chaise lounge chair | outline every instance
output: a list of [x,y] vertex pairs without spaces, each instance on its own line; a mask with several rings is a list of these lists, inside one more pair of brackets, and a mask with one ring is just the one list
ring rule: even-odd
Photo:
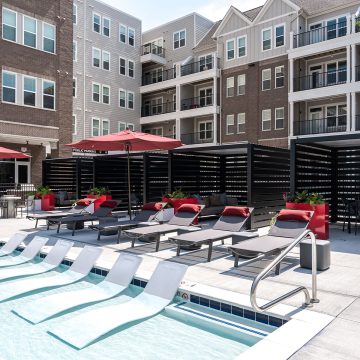
[[25,239],[28,235],[28,234],[19,232],[12,235],[2,247],[1,246],[0,253],[0,257],[3,257],[12,254]]
[[142,257],[123,253],[122,252],[104,280],[85,289],[64,292],[43,297],[33,302],[18,306],[13,311],[23,318],[35,324],[46,320],[67,310],[72,310],[81,305],[87,305],[106,300],[118,295],[126,289],[130,284],[142,261]]
[[167,202],[156,202],[144,204],[141,211],[135,216],[133,220],[121,221],[120,222],[116,220],[110,221],[107,219],[100,219],[99,224],[91,225],[88,227],[98,231],[98,235],[97,240],[100,240],[101,234],[107,231],[113,230],[117,231],[117,242],[119,245],[121,235],[123,230],[134,228],[141,225],[155,225],[159,223],[156,220],[159,213],[163,209]]
[[138,228],[124,231],[126,235],[132,238],[131,247],[134,247],[136,240],[140,238],[150,236],[154,236],[156,244],[155,251],[158,252],[160,244],[160,239],[161,235],[173,232],[181,232],[198,231],[201,229],[198,227],[192,226],[195,220],[198,216],[204,207],[204,205],[190,204],[184,204],[179,207],[175,215],[170,219],[168,223],[143,227]]
[[79,349],[81,349],[113,330],[131,322],[151,317],[159,313],[172,301],[183,278],[187,269],[186,265],[164,261],[158,264],[143,292],[133,299],[125,303],[100,308],[75,316],[52,327],[49,332],[62,340]]
[[[235,256],[234,267],[245,266],[270,256],[277,255],[291,244],[296,239],[304,233],[311,219],[313,213],[309,211],[283,209],[280,212],[277,217],[274,225],[272,225],[267,235],[239,242],[238,244],[230,246],[229,249]],[[280,274],[280,262],[275,269],[276,276]],[[239,257],[251,258],[239,264]]]
[[[232,206],[227,206],[222,213],[222,215],[212,228],[198,231],[194,233],[188,233],[173,237],[170,237],[169,240],[177,244],[177,252],[176,256],[180,255],[181,246],[189,246],[209,244],[207,261],[210,262],[211,260],[213,244],[216,241],[221,241],[232,236],[241,231],[244,227],[250,218],[253,208]],[[254,236],[255,238],[256,234],[249,234]]]

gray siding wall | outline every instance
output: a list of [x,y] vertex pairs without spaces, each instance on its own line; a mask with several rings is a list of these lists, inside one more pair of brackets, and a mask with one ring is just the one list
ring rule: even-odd
[[195,47],[199,42],[206,34],[211,28],[213,26],[213,22],[197,14],[195,14]]
[[[91,136],[91,127],[92,117],[110,120],[110,132],[118,132],[118,121],[135,124],[135,129],[139,129],[140,107],[140,100],[139,91],[141,76],[140,55],[141,33],[141,21],[135,18],[98,1],[94,0],[73,1],[77,7],[77,25],[74,25],[74,39],[77,43],[77,62],[74,62],[74,76],[77,80],[77,96],[74,100],[73,111],[77,119],[77,132],[73,140],[77,140]],[[110,86],[110,105],[92,102],[92,82]],[[92,66],[92,47],[110,52],[110,71],[97,68]],[[110,38],[93,31],[93,12],[110,19]],[[135,93],[134,110],[119,108],[119,87]],[[135,47],[119,42],[119,24],[123,24],[135,30]],[[135,79],[119,74],[119,56],[135,62]]]
[[271,3],[270,7],[266,10],[266,12],[262,17],[260,21],[263,21],[272,19],[276,17],[280,14],[285,14],[290,13],[294,11],[294,8],[288,5],[288,4],[281,0],[276,0]]

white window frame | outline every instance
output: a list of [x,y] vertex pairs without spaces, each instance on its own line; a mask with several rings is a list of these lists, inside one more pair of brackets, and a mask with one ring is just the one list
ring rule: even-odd
[[[38,94],[38,90],[37,92],[38,84],[38,79],[35,77],[27,75],[22,75],[22,105],[28,107],[33,108],[37,108],[38,106],[38,98],[37,100]],[[36,94],[35,95],[35,104],[33,105],[26,105],[24,102],[24,97],[25,87],[24,89],[25,78],[27,78],[31,79],[35,81],[35,91],[28,91],[27,89],[27,92]],[[55,106],[55,101],[54,104]],[[46,79],[45,81],[47,81]]]
[[[246,121],[246,113],[244,112],[242,113],[238,113],[237,116],[237,134],[242,134],[246,132],[245,128],[244,130],[245,131],[240,131],[240,125],[244,125],[244,129],[245,127]],[[242,121],[242,114],[243,116],[243,122],[240,122],[241,119]]]
[[[199,121],[197,125],[198,125],[197,127],[198,139],[201,140],[212,140],[214,137],[214,128],[213,121],[211,120],[202,120],[204,121]],[[211,131],[212,135],[210,138],[206,136],[208,131],[207,128],[207,124],[211,124]],[[205,126],[205,130],[203,131],[202,132],[200,128],[202,124],[206,125]],[[205,135],[204,139],[203,137],[202,139],[200,133],[204,133]]]
[[[163,136],[163,127],[154,127],[149,129],[146,131],[150,134],[161,136]],[[158,130],[162,130],[159,132],[158,134]]]
[[[119,31],[118,33],[119,37],[118,39],[120,43],[127,44],[127,35],[128,33],[127,26],[123,24],[119,24]],[[125,41],[121,41],[121,32],[120,32],[122,27],[123,27],[125,31],[124,34],[125,38]]]
[[[280,130],[284,129],[285,121],[285,108],[283,107],[278,107],[280,108],[275,108],[275,130]],[[282,119],[283,121],[283,126],[281,127],[277,127],[277,121],[278,119]],[[282,110],[283,112],[283,116],[282,118],[278,118],[277,115],[277,110]]]
[[73,40],[73,61],[76,62],[77,62],[77,41]]
[[[272,50],[273,46],[273,31],[272,27],[270,27],[262,29],[261,34],[261,52],[266,52]],[[263,35],[265,31],[270,31],[270,39],[269,37],[270,43],[270,48],[264,50],[263,44],[264,40],[262,39],[264,39]]]
[[73,89],[74,91],[74,80],[75,82],[75,96],[73,91],[73,97],[73,98],[77,98],[77,77],[73,77]]
[[[78,13],[77,8],[78,10],[77,4],[74,4],[73,2],[73,15],[72,19],[73,25],[77,25]],[[75,20],[76,20],[74,23],[74,14],[75,16]],[[75,8],[75,13],[74,11]]]
[[[123,57],[119,56],[119,74],[122,76],[126,76],[127,74],[127,59]],[[124,60],[124,74],[121,73],[121,60]]]
[[[3,103],[10,104],[18,104],[18,100],[17,87],[18,74],[17,73],[5,70],[3,70],[1,79],[2,81],[1,89],[2,95],[1,99]],[[15,77],[15,88],[10,87],[8,86],[4,86],[2,77],[5,73],[10,75],[14,75]],[[15,102],[9,102],[4,100],[4,93],[3,89],[4,87],[15,90]]]
[[[127,125],[126,122],[123,122],[119,121],[118,124],[118,132],[122,131],[127,129]],[[124,129],[121,129],[121,125],[124,125]]]
[[[272,73],[271,68],[266,68],[268,69],[263,69],[262,72],[261,85],[262,83],[262,91],[267,91],[271,90],[271,83]],[[268,89],[265,89],[264,86],[264,81],[270,81],[270,85]],[[271,73],[270,74],[270,78],[268,79],[264,79],[264,74],[267,72]]]
[[[274,87],[277,88],[281,88],[285,87],[285,65],[282,65],[275,67],[275,81]],[[283,78],[283,85],[281,86],[277,86],[277,82],[276,80],[279,78]],[[277,70],[283,68],[283,76],[279,76],[278,78],[277,74]]]
[[[110,120],[108,119],[102,119],[101,122],[101,131],[100,131],[102,136],[110,134],[111,130],[110,132]],[[104,123],[107,123],[108,125],[108,133],[106,134],[104,134]]]
[[[110,105],[111,101],[111,87],[109,85],[103,84],[101,86],[101,103],[105,105]],[[108,97],[109,101],[108,103],[104,102],[104,88],[108,88]]]
[[[46,22],[42,22],[42,50],[50,54],[56,55],[56,30],[57,30],[55,25]],[[53,40],[54,42],[54,52],[50,52],[45,50],[44,47],[44,39]],[[45,25],[49,26],[53,28],[54,28],[54,39],[50,39],[45,37],[44,32],[45,34],[44,29]]]
[[[274,35],[273,33],[274,39],[273,38],[274,43],[274,49],[276,49],[280,48],[285,47],[286,43],[286,24],[284,23],[280,23],[282,24],[276,24],[278,25],[274,26]],[[280,27],[282,27],[284,28],[284,32],[283,37],[284,37],[284,41],[283,45],[277,46],[276,43],[276,29]]]
[[[109,17],[105,16],[103,16],[101,20],[101,32],[103,36],[110,38],[111,36],[111,19]],[[109,25],[108,29],[109,31],[109,35],[105,35],[104,30],[105,28],[104,23],[104,19],[108,20],[109,21]]]
[[[111,71],[111,55],[109,51],[103,50],[102,49],[101,56],[101,68],[106,71]],[[107,54],[108,56],[109,69],[105,69],[104,64],[104,54]]]
[[75,114],[73,114],[72,120],[75,120],[73,124],[72,125],[72,135],[77,135],[77,115]]
[[[235,77],[233,76],[231,76],[226,78],[226,96],[227,98],[234,97],[235,95]],[[231,87],[229,87],[229,82],[232,78],[233,86]],[[233,88],[233,94],[231,95],[229,95],[229,89],[230,89]]]
[[[135,93],[132,91],[127,91],[127,109],[132,110],[136,109],[135,108]],[[133,106],[131,109],[129,106],[129,94],[132,94],[132,102]]]
[[[247,35],[244,35],[237,37],[236,44],[237,46],[236,45],[237,53],[237,58],[243,58],[247,56]],[[245,39],[245,54],[241,56],[239,56],[239,40],[241,39]]]
[[[2,10],[2,22],[1,26],[2,32],[2,38],[3,40],[15,43],[17,43],[18,35],[18,13],[15,11],[5,7],[3,7]],[[3,34],[4,34],[3,30],[3,26],[4,24],[8,26],[12,26],[5,23],[4,20],[4,12],[5,10],[9,12],[11,12],[15,14],[15,40],[11,40],[4,38]]]
[[[101,49],[94,47],[92,47],[92,67],[94,68],[101,69],[102,67],[102,53]],[[94,63],[94,51],[98,51],[99,55],[99,66],[95,66]]]
[[[127,30],[127,38],[128,36],[127,42],[129,46],[135,47],[136,45],[136,32],[134,28],[128,27]],[[133,45],[130,44],[130,31],[133,31]]]
[[[118,106],[121,108],[126,109],[127,107],[127,93],[125,89],[120,88],[119,90],[118,97]],[[121,100],[120,93],[123,92],[125,96],[124,99],[125,102],[124,106],[121,106],[120,103],[120,98]]]
[[[92,82],[91,89],[91,96],[92,102],[97,103],[101,103],[102,101],[102,93],[101,95],[102,86],[101,84],[96,82]],[[94,98],[94,85],[97,85],[99,88],[99,101],[95,101]]]
[[[91,120],[91,135],[94,136],[100,136],[101,134],[101,119],[97,117],[92,117]],[[96,135],[94,135],[94,120],[98,120],[99,124],[98,130],[98,134]]]
[[[200,106],[201,108],[201,103],[200,105],[201,99],[204,99],[204,105],[203,107],[209,106],[213,106],[214,104],[214,90],[212,86],[203,86],[205,87],[198,88],[198,97]],[[209,103],[208,100],[207,90],[211,90],[211,99]],[[204,96],[200,96],[202,91],[206,91],[205,92]]]
[[[271,131],[271,126],[272,116],[271,109],[263,109],[262,112],[262,131]],[[268,129],[264,129],[264,122],[270,122],[270,128]],[[264,115],[266,114],[270,114],[270,117],[265,119],[264,120]]]
[[[42,108],[42,109],[52,111],[56,111],[56,82],[52,80],[45,79],[41,79],[41,95],[42,102],[41,100]],[[53,94],[54,102],[54,109],[45,108],[44,105],[44,82],[50,82],[54,84],[54,96]],[[50,95],[45,95],[48,96],[52,96]]]
[[[23,14],[22,17],[22,45],[33,49],[37,49],[38,47],[38,20],[35,18]],[[36,30],[35,35],[35,47],[30,46],[25,44],[25,18],[28,18],[32,20],[35,20],[35,26]],[[29,32],[29,33],[34,34],[34,33]]]
[[[238,96],[242,96],[246,94],[246,75],[244,72],[243,74],[239,74],[237,77],[237,94]],[[244,79],[244,85],[243,83],[244,88],[244,92],[242,93],[240,93],[240,79]]]
[[[135,62],[132,60],[128,59],[127,66],[127,76],[130,78],[134,79],[135,77]],[[132,63],[132,66],[133,76],[130,76],[130,63]]]
[[[179,49],[183,47],[186,47],[186,29],[183,29],[173,32],[172,42],[173,44],[173,50],[175,50]],[[175,48],[175,34],[179,34],[179,46]],[[180,35],[182,31],[183,32],[185,33],[184,41],[185,41],[184,45],[181,46],[181,39]]]
[[135,125],[132,123],[127,123],[127,128],[130,130],[134,131],[135,129]]
[[[232,132],[229,131],[229,127],[235,125],[235,115],[233,114],[227,114],[226,117],[226,124],[225,122],[226,128],[226,135],[232,135],[234,134],[233,130]],[[229,123],[229,118],[232,118],[232,123]]]
[[[235,59],[236,57],[235,48],[236,50],[235,42],[235,38],[233,38],[226,41],[226,49],[225,47],[226,55],[226,61],[231,61]],[[234,46],[233,50],[234,54],[233,58],[229,58],[228,43],[229,43],[232,42],[233,44],[233,48]]]
[[[92,15],[92,32],[97,33],[95,34],[100,34],[101,36],[102,32],[102,18],[100,14],[95,12],[93,12]],[[98,16],[100,21],[99,26],[99,32],[95,31],[94,26],[95,22],[94,21],[95,16]]]

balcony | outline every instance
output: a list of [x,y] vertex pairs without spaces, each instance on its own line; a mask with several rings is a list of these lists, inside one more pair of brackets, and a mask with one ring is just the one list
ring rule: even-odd
[[294,122],[294,135],[305,135],[322,134],[340,132],[345,132],[347,129],[347,115],[337,116],[333,116],[322,119],[316,119],[297,121]]
[[212,130],[205,130],[203,131],[194,133],[182,134],[181,137],[181,142],[185,145],[203,144],[212,143],[214,142],[214,131]]
[[176,111],[175,105],[176,103],[172,101],[167,102],[159,104],[150,105],[146,105],[141,108],[141,116],[144,117],[166,114],[171,113]]
[[308,90],[320,88],[342,84],[347,83],[347,69],[345,68],[343,69],[339,69],[337,70],[320,73],[317,72],[310,75],[302,76],[303,77],[294,78],[294,92]]
[[218,68],[219,60],[218,62],[217,60],[215,64],[215,58],[211,57],[210,59],[203,60],[191,63],[184,65],[181,66],[181,76],[185,76],[210,70],[214,69],[214,68],[218,69],[219,67]]
[[356,66],[355,69],[355,81],[360,81],[360,66]]
[[146,44],[141,47],[141,63],[153,63],[163,65],[167,64],[166,63],[165,54],[165,50],[164,48],[151,43],[147,44]]
[[360,17],[356,17],[358,18],[355,18],[355,31],[356,33],[360,32]]
[[182,111],[192,109],[196,109],[205,107],[212,106],[214,105],[213,98],[213,94],[212,94],[205,96],[201,97],[197,97],[185,99],[184,98],[181,102],[181,109]]
[[168,69],[160,71],[155,71],[149,74],[146,74],[142,76],[142,86],[144,86],[152,84],[161,83],[161,82],[173,79],[176,77],[176,72],[174,68],[170,68],[172,69]]

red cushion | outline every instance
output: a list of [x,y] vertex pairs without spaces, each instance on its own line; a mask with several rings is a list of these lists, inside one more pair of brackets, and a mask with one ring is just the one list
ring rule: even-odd
[[158,211],[162,209],[163,208],[163,204],[159,202],[149,202],[151,203],[147,203],[143,205],[142,210],[149,210]]
[[277,220],[286,221],[291,221],[308,222],[310,221],[311,215],[309,211],[300,210],[282,209],[279,213],[277,217]]
[[247,217],[250,215],[250,211],[248,207],[230,206],[226,206],[223,211],[222,214],[222,216],[234,216]]
[[180,212],[191,212],[196,213],[200,212],[201,208],[201,206],[196,204],[184,204],[180,206],[177,211]]
[[111,200],[107,200],[103,202],[100,205],[100,207],[115,208],[117,205],[117,201]]
[[91,201],[86,199],[81,199],[75,204],[79,205],[88,206],[91,204]]

